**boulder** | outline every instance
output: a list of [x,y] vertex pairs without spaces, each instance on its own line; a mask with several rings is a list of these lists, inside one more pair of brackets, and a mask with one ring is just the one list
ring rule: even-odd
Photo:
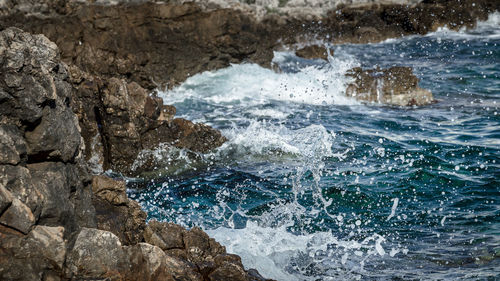
[[323,46],[315,45],[311,45],[299,49],[294,53],[299,57],[307,59],[317,59],[328,60],[328,51],[333,57],[333,50],[328,50]]
[[144,233],[144,238],[147,243],[157,246],[163,250],[166,251],[174,249],[184,249],[184,236],[187,231],[182,227],[178,225],[171,223],[161,223],[152,219],[148,224]]
[[348,71],[346,75],[348,77],[353,78],[353,82],[349,83],[346,90],[346,95],[364,102],[380,103],[389,105],[402,106],[418,106],[427,105],[435,102],[432,94],[430,91],[423,89],[418,86],[418,79],[413,73],[411,67],[392,67],[388,69],[376,69],[364,70],[358,67]]
[[0,164],[6,164],[15,165],[17,164],[26,158],[26,143],[24,139],[20,134],[20,132],[14,125],[0,124]]
[[3,280],[41,280],[42,276],[46,280],[61,280],[63,275],[62,271],[64,264],[67,248],[67,244],[63,237],[64,230],[62,227],[34,226],[28,235],[23,235],[9,228],[6,228],[0,225],[0,278]]
[[82,228],[75,238],[74,245],[67,255],[66,260],[66,270],[65,274],[74,278],[76,277],[86,279],[103,279],[113,277],[113,280],[123,280],[128,270],[129,263],[127,254],[118,237],[110,232],[102,230],[86,228]]
[[0,183],[0,215],[11,205],[14,198],[11,193],[10,191],[9,191],[4,187],[2,183]]
[[0,217],[0,224],[4,225],[19,231],[27,235],[32,225],[33,226],[35,222],[35,218],[32,213],[30,209],[18,199],[14,198],[11,203],[9,207],[3,213]]

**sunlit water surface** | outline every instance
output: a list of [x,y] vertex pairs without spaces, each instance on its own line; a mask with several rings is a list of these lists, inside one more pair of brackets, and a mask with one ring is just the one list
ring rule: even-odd
[[[154,173],[154,179],[137,189],[130,185],[129,196],[139,201],[151,219],[176,222],[187,226],[200,225],[230,251],[241,256],[246,267],[257,268],[264,276],[278,280],[413,279],[421,280],[500,279],[500,30],[499,15],[495,14],[474,30],[455,32],[444,29],[429,35],[390,40],[379,44],[334,46],[335,54],[327,62],[301,59],[288,52],[276,53],[274,61],[283,71],[279,73],[251,64],[234,65],[225,69],[195,75],[173,90],[161,93],[166,103],[175,105],[179,116],[198,122],[204,122],[222,131],[229,141],[211,154],[194,157],[187,151],[154,152],[163,162]],[[373,67],[411,66],[421,81],[419,85],[432,91],[439,102],[430,106],[415,108],[390,107],[376,104],[363,105],[342,95],[348,80],[342,75],[353,66]]]

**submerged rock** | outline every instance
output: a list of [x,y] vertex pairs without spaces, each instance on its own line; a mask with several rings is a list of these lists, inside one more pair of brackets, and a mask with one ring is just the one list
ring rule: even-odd
[[328,52],[330,51],[332,56],[333,54],[333,50],[327,50],[325,47],[316,45],[310,45],[312,46],[307,46],[299,49],[295,52],[297,56],[302,58],[309,59],[319,59],[328,60]]
[[373,102],[391,105],[402,106],[418,106],[427,105],[435,102],[432,94],[430,91],[423,89],[418,86],[418,79],[413,73],[411,67],[392,67],[388,69],[377,69],[363,70],[358,67],[352,69],[347,72],[346,76],[354,78],[354,81],[347,86],[346,95],[365,102]]

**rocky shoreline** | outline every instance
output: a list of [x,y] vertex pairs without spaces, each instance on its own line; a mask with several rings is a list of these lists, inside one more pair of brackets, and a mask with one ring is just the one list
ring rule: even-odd
[[[220,132],[206,125],[175,117],[176,110],[154,94],[153,89],[174,86],[193,74],[225,67],[232,63],[251,62],[270,68],[273,51],[285,47],[294,47],[318,38],[331,43],[366,43],[412,34],[424,34],[444,25],[454,29],[472,26],[500,7],[497,1],[426,1],[416,4],[377,4],[337,5],[327,12],[303,15],[272,10],[263,15],[250,5],[227,8],[214,2],[207,3],[148,1],[3,1],[0,5],[0,234],[0,280],[267,280],[252,269],[245,270],[238,256],[226,253],[226,249],[197,227],[187,230],[175,224],[146,221],[146,215],[137,203],[127,198],[125,182],[99,175],[107,168],[130,176],[155,168],[154,158],[136,160],[141,151],[155,149],[163,143],[203,154],[227,141]],[[354,69],[346,74],[354,79],[346,94],[370,102],[375,101],[398,105],[421,105],[433,102],[432,94],[418,87],[418,80],[408,68],[396,67],[386,70],[370,70]],[[322,49],[310,48],[314,56],[327,57]]]

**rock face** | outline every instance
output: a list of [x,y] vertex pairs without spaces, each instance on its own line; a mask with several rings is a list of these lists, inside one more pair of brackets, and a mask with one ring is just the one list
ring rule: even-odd
[[[23,0],[19,1],[3,1],[4,10],[0,8],[0,28],[15,26],[32,33],[42,33],[59,46],[64,63],[76,66],[87,73],[105,79],[114,77],[136,83],[148,90],[174,85],[199,72],[226,67],[231,63],[250,61],[269,67],[274,49],[280,45],[291,45],[311,39],[325,40],[334,43],[358,43],[375,42],[390,38],[413,34],[425,34],[445,25],[454,29],[474,26],[478,19],[485,20],[489,14],[500,8],[499,1],[491,0],[471,0],[425,1],[418,3],[363,3],[355,5],[339,4],[329,10],[320,5],[315,8],[322,13],[311,17],[308,10],[300,7],[303,16],[281,14],[270,11],[265,15],[258,18],[244,8],[236,10],[217,7],[213,2],[229,7],[233,1],[201,1],[197,4],[183,1],[124,0],[112,1],[78,1],[74,0],[40,1]],[[289,1],[286,6],[296,5],[298,1]]]
[[[42,35],[32,35],[15,28],[9,28],[0,32],[0,159],[0,253],[0,280],[246,280],[265,280],[253,271],[246,271],[236,257],[229,259],[225,249],[198,228],[188,231],[179,226],[155,222],[150,227],[145,223],[146,215],[137,203],[127,198],[125,183],[102,176],[90,177],[83,156],[83,146],[78,119],[71,107],[81,89],[72,87],[66,64],[61,63],[56,45]],[[112,118],[126,118],[130,122],[155,122],[175,128],[172,110],[163,106],[159,100],[149,96],[136,84],[117,79],[110,79],[102,90],[116,93],[100,99]],[[205,133],[206,128],[191,124],[189,128],[172,129],[188,147],[190,136]],[[134,108],[128,108],[124,101],[134,104]],[[86,89],[93,89],[89,82]],[[153,241],[152,236],[160,237]]]
[[[26,13],[20,8],[5,16],[0,21],[0,27],[15,26],[32,33],[42,33],[59,46],[63,61],[70,65],[74,65],[92,75],[97,75],[102,78],[123,78],[130,82],[135,81],[148,90],[175,84],[184,80],[190,75],[203,71],[229,66],[230,63],[239,63],[248,59],[263,64],[268,64],[272,58],[272,46],[268,44],[269,40],[261,40],[266,33],[264,26],[257,23],[249,16],[241,12],[227,9],[204,11],[197,5],[192,3],[179,4],[161,3],[139,3],[147,1],[124,1],[116,6],[82,1],[60,1],[57,12],[47,13],[42,16],[28,12],[35,9],[30,7]],[[121,1],[107,1],[111,3]]]
[[82,143],[77,119],[70,106],[72,91],[65,65],[60,62],[57,46],[42,35],[35,36],[10,27],[0,33],[0,131],[3,136],[1,141],[0,184],[1,203],[0,222],[0,280],[39,280],[42,273],[48,278],[61,275],[67,243],[63,241],[81,226],[95,227],[95,215],[91,200],[90,180],[80,155]]
[[411,67],[392,67],[388,69],[379,69],[363,70],[358,67],[349,70],[346,76],[354,78],[354,81],[347,86],[346,95],[361,101],[379,103],[400,106],[418,106],[427,105],[435,102],[432,94],[430,91],[423,89],[418,86],[418,79],[413,73]]
[[95,172],[110,169],[127,174],[135,174],[141,171],[147,170],[154,166],[154,161],[145,162],[140,166],[132,166],[139,153],[143,150],[151,150],[156,148],[161,144],[166,144],[180,148],[186,148],[196,152],[205,153],[219,146],[226,141],[219,131],[202,124],[195,124],[187,120],[174,117],[176,111],[175,107],[163,104],[163,100],[155,95],[151,95],[137,83],[116,78],[102,79],[85,73],[74,66],[70,68],[71,81],[77,91],[71,104],[79,119],[83,138],[85,142],[85,159],[92,163]]

